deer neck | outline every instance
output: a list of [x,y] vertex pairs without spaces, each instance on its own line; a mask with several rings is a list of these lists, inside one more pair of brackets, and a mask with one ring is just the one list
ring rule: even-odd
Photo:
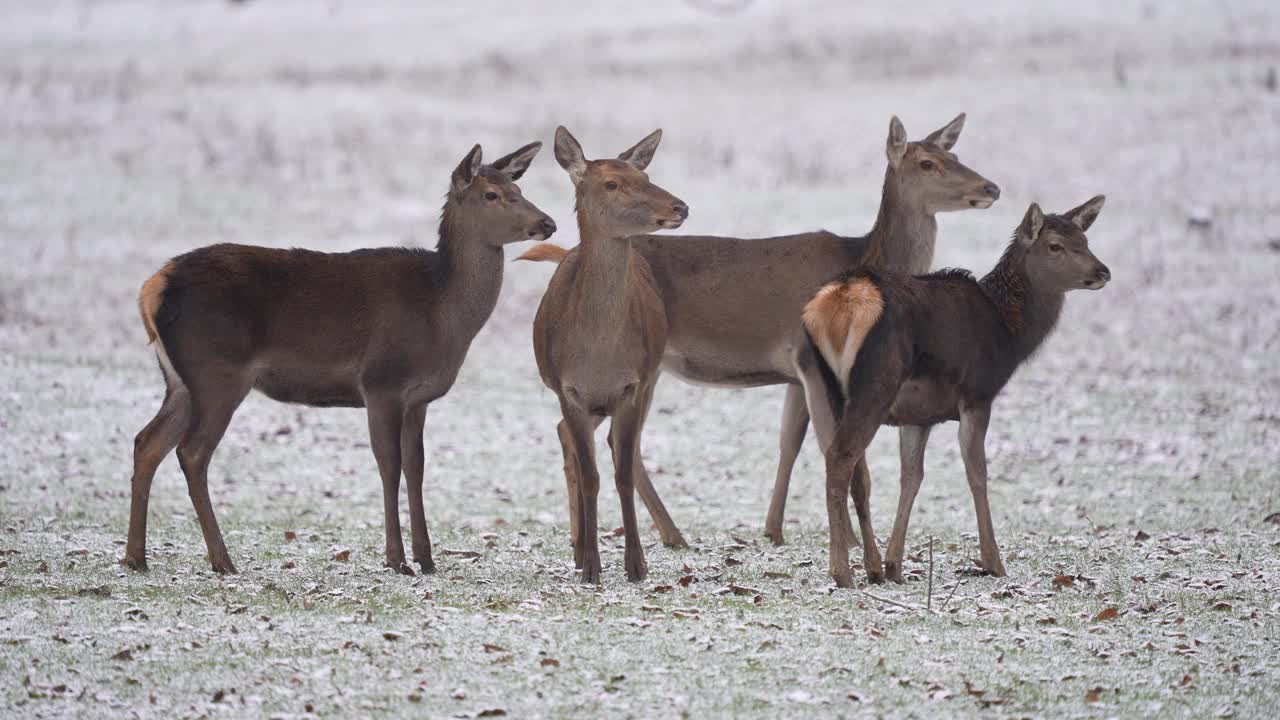
[[886,170],[880,209],[875,223],[867,238],[867,249],[864,256],[866,264],[908,274],[921,274],[929,271],[932,264],[938,227],[934,214],[925,210],[922,204],[899,186],[892,167]]
[[457,334],[472,338],[485,323],[495,307],[501,288],[503,276],[503,252],[500,245],[494,245],[487,233],[464,222],[451,222],[447,214],[441,224],[440,239],[437,250],[442,256],[443,281],[440,295],[443,321]]
[[626,317],[627,292],[632,256],[629,237],[617,237],[599,230],[584,210],[579,209],[578,216],[580,239],[578,274],[574,284],[575,305],[584,330],[591,332],[597,330],[611,334],[621,328]]
[[1014,240],[993,270],[980,281],[980,287],[995,306],[1013,339],[1019,363],[1035,353],[1053,330],[1061,314],[1065,292],[1040,289],[1030,281],[1024,263],[1025,254]]

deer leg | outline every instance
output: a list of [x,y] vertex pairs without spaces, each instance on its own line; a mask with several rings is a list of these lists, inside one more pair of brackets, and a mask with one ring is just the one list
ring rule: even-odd
[[221,574],[235,573],[236,569],[229,556],[209,496],[207,474],[212,455],[223,436],[235,411],[250,389],[252,382],[225,374],[210,379],[209,383],[218,383],[212,388],[201,386],[191,387],[191,419],[184,435],[177,448],[177,458],[187,481],[189,494],[205,541],[211,566],[214,571]]
[[[636,452],[633,457],[635,485],[653,521],[657,525],[662,542],[665,547],[676,549],[687,548],[688,545],[679,529],[674,523],[652,483],[642,460],[640,453]],[[654,385],[649,387],[640,398],[644,405],[639,409],[642,424],[648,412],[656,385],[656,380]],[[610,449],[616,451],[613,445],[613,432],[609,436]]]
[[779,440],[780,457],[765,525],[765,534],[776,546],[785,544],[783,528],[786,501],[789,490],[789,485],[795,462],[800,452],[809,421],[809,415],[805,401],[805,391],[803,385],[789,384],[786,389]]
[[639,535],[634,502],[634,485],[639,455],[640,438],[643,426],[645,404],[642,389],[639,395],[634,397],[615,413],[610,430],[611,443],[615,468],[615,482],[620,501],[625,541],[625,565],[628,581],[637,582],[646,578],[647,570]]
[[168,387],[161,407],[155,416],[135,438],[134,467],[131,482],[131,505],[128,536],[125,553],[122,564],[134,570],[147,570],[145,554],[147,521],[149,497],[155,472],[161,462],[175,448],[187,429],[191,415],[190,398],[186,387],[176,384]]
[[560,442],[562,451],[564,472],[567,489],[570,523],[570,533],[571,545],[577,550],[580,537],[580,528],[578,484],[577,452],[564,419],[557,424],[557,432]]
[[847,503],[850,481],[857,456],[846,453],[827,452],[826,457],[826,494],[830,535],[829,552],[829,573],[839,587],[852,587],[852,580],[848,555],[848,543],[844,534],[843,519],[848,514]]
[[401,465],[401,437],[403,421],[405,412],[398,398],[375,397],[366,397],[367,412],[371,445],[383,484],[385,544],[385,566],[393,569],[402,574],[411,575],[415,572],[406,562],[401,534],[398,506]]
[[931,426],[902,426],[899,431],[901,475],[900,489],[897,512],[886,554],[886,573],[889,579],[897,583],[903,583],[903,562],[907,529],[912,508],[923,479],[923,465],[925,451]]
[[970,405],[961,403],[959,434],[962,456],[970,489],[974,501],[977,518],[982,567],[985,572],[997,577],[1004,577],[1006,572],[1001,560],[999,548],[996,542],[987,493],[988,472],[985,451],[985,437],[990,417],[990,405]]
[[425,456],[423,435],[427,405],[421,404],[405,410],[402,422],[400,444],[402,469],[407,483],[411,529],[413,560],[418,563],[423,573],[435,573],[435,567],[432,555],[431,543],[426,522],[422,491],[425,467]]
[[[825,456],[833,443],[836,432],[837,421],[821,374],[817,367],[812,349],[806,345],[797,350],[796,369],[804,389],[804,396],[814,434]],[[842,505],[837,522],[843,542],[846,547],[855,547],[860,544],[852,526],[847,499]]]
[[575,560],[582,572],[581,582],[588,584],[598,584],[601,576],[601,565],[598,543],[597,503],[599,490],[599,477],[594,455],[593,431],[596,424],[587,412],[562,401],[562,414],[577,455],[579,508],[579,540],[575,553]]

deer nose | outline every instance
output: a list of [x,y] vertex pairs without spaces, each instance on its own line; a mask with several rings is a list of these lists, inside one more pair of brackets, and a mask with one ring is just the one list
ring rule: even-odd
[[544,239],[549,237],[556,231],[557,227],[554,221],[549,218],[544,218],[541,222],[541,229]]
[[1095,275],[1098,280],[1104,282],[1109,282],[1111,279],[1111,273],[1108,267],[1104,265],[1102,265],[1096,270]]
[[689,207],[683,202],[678,201],[673,204],[673,209],[678,216],[682,219],[687,219],[689,212]]
[[1000,188],[993,183],[987,183],[982,190],[994,200],[1000,198]]

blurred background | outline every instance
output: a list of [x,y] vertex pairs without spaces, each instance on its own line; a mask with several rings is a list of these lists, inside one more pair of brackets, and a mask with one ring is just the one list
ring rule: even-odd
[[[158,406],[163,387],[135,311],[136,288],[168,258],[193,247],[224,241],[336,251],[393,244],[432,246],[449,171],[476,141],[490,160],[534,139],[548,143],[521,186],[562,228],[553,242],[575,244],[571,185],[550,154],[553,128],[565,123],[593,157],[616,154],[656,127],[666,131],[650,175],[691,204],[686,232],[753,237],[818,229],[859,236],[871,228],[879,198],[889,117],[897,113],[915,140],[967,111],[958,156],[1004,189],[994,208],[940,216],[936,264],[988,269],[1031,200],[1055,212],[1105,192],[1108,206],[1091,234],[1093,248],[1116,275],[1104,292],[1072,295],[1057,335],[1013,383],[998,408],[989,443],[1000,531],[1074,521],[1076,506],[1097,502],[1119,517],[1154,517],[1167,524],[1258,509],[1273,478],[1280,405],[1276,277],[1280,266],[1280,10],[1270,2],[854,3],[711,0],[628,3],[520,2],[452,3],[256,0],[249,2],[6,2],[0,4],[0,490],[5,518],[64,517],[123,537],[132,437]],[[430,522],[464,522],[499,512],[547,522],[564,522],[554,396],[539,383],[529,341],[531,320],[551,267],[509,265],[502,301],[476,342],[456,388],[428,413]],[[305,507],[336,524],[380,524],[379,488],[361,411],[296,409],[253,397],[240,409],[211,471],[224,527]],[[692,527],[761,527],[773,474],[782,388],[731,391],[696,388],[665,378],[645,438],[646,458],[679,524]],[[949,430],[934,441],[917,521],[973,529],[967,492]],[[810,441],[795,474],[790,518],[816,533],[823,527],[818,454]],[[162,466],[152,506],[198,548],[176,462]],[[872,451],[878,504],[887,513],[896,492],[896,441],[883,432]]]

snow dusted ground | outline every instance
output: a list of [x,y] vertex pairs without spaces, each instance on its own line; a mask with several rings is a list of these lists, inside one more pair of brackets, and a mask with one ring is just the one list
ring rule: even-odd
[[[1268,3],[1132,2],[866,5],[758,0],[736,14],[703,11],[712,0],[624,4],[313,2],[5,2],[0,7],[0,715],[10,716],[476,716],[501,710],[514,717],[903,716],[1266,717],[1280,700],[1280,528],[1264,519],[1280,510],[1280,291],[1280,12]],[[480,554],[439,556],[440,574],[408,579],[381,570],[381,493],[360,410],[296,409],[253,396],[241,408],[211,468],[212,495],[240,576],[213,577],[176,462],[162,465],[152,498],[150,574],[122,570],[132,437],[157,409],[163,388],[134,307],[137,286],[172,254],[220,240],[332,250],[391,244],[431,245],[448,172],[475,141],[493,158],[567,124],[593,156],[620,151],[659,125],[667,131],[650,174],[692,205],[686,232],[763,235],[819,228],[860,235],[874,218],[891,113],[917,138],[966,110],[960,158],[1004,188],[993,209],[942,216],[937,264],[988,268],[1031,199],[1060,211],[1102,191],[1109,199],[1091,241],[1116,278],[1103,292],[1071,295],[1058,332],[1000,400],[989,442],[995,521],[1011,577],[998,580],[965,574],[976,549],[971,505],[951,428],[935,432],[912,528],[907,586],[833,592],[826,574],[820,455],[807,445],[792,487],[788,547],[770,548],[759,536],[773,476],[780,388],[724,392],[663,380],[645,438],[647,463],[692,550],[667,551],[650,531],[650,579],[637,587],[623,581],[620,540],[608,538],[603,591],[576,585],[567,543],[554,396],[536,378],[528,330],[549,266],[511,265],[501,302],[452,392],[428,412],[428,517],[437,547]],[[557,218],[562,245],[575,242],[569,184],[546,150],[522,182],[526,195]],[[883,432],[871,453],[877,528],[887,538],[896,496],[896,442]],[[620,524],[610,482],[601,501],[605,527]],[[926,576],[928,537],[935,537],[932,612]]]

